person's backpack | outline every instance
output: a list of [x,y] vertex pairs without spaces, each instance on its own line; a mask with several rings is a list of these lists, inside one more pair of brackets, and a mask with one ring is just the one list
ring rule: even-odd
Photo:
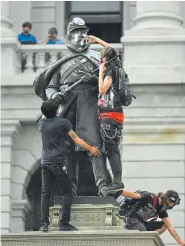
[[116,67],[116,71],[117,85],[113,92],[114,92],[116,98],[122,106],[129,106],[132,102],[132,97],[136,98],[132,94],[132,93],[128,76],[122,66],[118,66],[120,67]]
[[[123,216],[126,221],[127,218],[129,213],[132,208],[136,203],[136,202],[140,201],[138,199],[128,198],[124,198],[121,202],[119,206],[119,212],[120,216]],[[158,196],[154,195],[153,206],[151,207],[155,208],[157,201],[157,197]],[[138,190],[134,192],[137,193],[142,194],[148,192],[146,191],[142,191]]]

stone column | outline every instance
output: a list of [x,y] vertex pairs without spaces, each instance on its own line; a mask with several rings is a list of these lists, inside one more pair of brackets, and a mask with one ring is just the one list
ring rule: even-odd
[[13,146],[14,138],[17,132],[20,125],[21,124],[17,121],[11,121],[3,120],[1,124],[2,129],[1,142],[1,152],[2,156],[1,163],[1,203],[1,222],[2,220],[1,226],[1,230],[2,234],[11,232],[10,231],[11,225],[11,200],[12,196],[11,189],[11,169],[13,158]]
[[124,36],[125,30],[128,30],[130,26],[130,1],[124,1],[122,2],[123,12],[123,17],[122,21],[123,20],[122,29],[122,33]]
[[66,34],[64,33],[66,33],[65,28],[66,30],[66,26],[65,19],[66,21],[65,6],[66,2],[64,1],[56,1],[55,4],[56,12],[55,17],[56,25],[58,32],[58,37],[65,39]]
[[181,3],[178,1],[159,1],[161,2],[138,1],[136,7],[136,16],[134,20],[134,25],[132,29],[125,31],[125,36],[121,38],[124,46],[124,66],[129,75],[131,83],[141,84],[162,83],[181,83],[185,81],[185,30],[182,25],[184,20],[180,16]]
[[11,2],[9,1],[2,1],[1,4],[1,44],[2,50],[1,48],[2,64],[2,80],[5,75],[12,76],[15,72],[16,64],[15,66],[16,58],[16,53],[15,51],[17,47],[17,40],[16,35],[12,28],[13,26],[13,24],[11,20],[10,19],[10,6]]
[[1,4],[1,37],[3,38],[7,37],[5,38],[10,38],[15,37],[15,34],[12,29],[13,25],[12,21],[10,19],[10,2],[8,1],[2,1]]

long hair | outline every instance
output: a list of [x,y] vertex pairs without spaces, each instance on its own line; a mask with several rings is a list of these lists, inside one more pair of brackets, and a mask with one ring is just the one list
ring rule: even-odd
[[[106,47],[102,49],[101,52],[101,60],[105,57],[107,58],[107,62],[109,62],[112,58],[112,61],[106,66],[107,68],[114,65],[115,67],[116,65],[119,66],[121,65],[121,62],[119,58],[118,57],[119,52],[115,49],[111,47]],[[114,58],[116,59],[113,59]]]

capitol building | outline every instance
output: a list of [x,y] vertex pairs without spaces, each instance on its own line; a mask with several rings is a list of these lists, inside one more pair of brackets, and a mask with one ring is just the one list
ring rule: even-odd
[[[76,16],[83,18],[90,29],[90,34],[97,36],[112,44],[122,55],[123,66],[129,76],[133,94],[137,97],[128,108],[124,108],[125,120],[121,146],[123,175],[123,182],[128,190],[147,190],[151,192],[157,192],[173,189],[179,192],[181,199],[181,204],[168,213],[180,236],[185,240],[185,2],[175,1],[128,1],[124,2],[114,1],[74,1],[70,2],[60,1],[1,1],[1,8],[1,135],[1,230],[3,234],[39,230],[40,220],[40,198],[41,178],[40,173],[41,137],[34,119],[39,112],[42,101],[35,93],[33,87],[34,77],[48,65],[46,54],[50,54],[50,62],[55,61],[60,53],[61,57],[69,52],[66,47],[66,30],[69,20]],[[40,42],[35,45],[21,45],[17,39],[17,35],[22,32],[22,24],[25,20],[32,23],[32,33],[36,36],[38,41],[47,39],[48,29],[55,26],[58,31],[58,35],[65,43],[60,45],[45,45]],[[169,233],[165,232],[161,237],[166,246],[175,246],[176,242]],[[24,70],[21,65],[21,58],[24,54],[28,58]],[[91,44],[92,49],[101,50],[100,46],[96,44]]]

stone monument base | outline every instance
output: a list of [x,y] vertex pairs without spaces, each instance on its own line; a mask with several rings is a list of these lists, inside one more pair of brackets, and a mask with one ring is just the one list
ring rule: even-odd
[[98,231],[92,230],[94,231],[87,231],[65,232],[51,232],[47,233],[37,232],[25,232],[17,234],[2,235],[1,240],[2,246],[62,246],[120,246],[124,245],[129,246],[164,246],[164,245],[157,232],[149,232],[123,231],[118,231],[112,230],[108,231],[102,230],[104,231]]
[[62,197],[55,197],[54,202],[54,207],[50,207],[50,231],[45,233],[41,232],[24,232],[17,234],[2,235],[1,240],[3,246],[74,246],[120,246],[124,245],[129,246],[165,246],[157,232],[147,232],[129,231],[125,229],[123,221],[119,218],[118,207],[114,198],[112,197],[76,197],[72,209],[71,223],[78,227],[79,231],[69,232],[62,232],[58,231],[59,221],[61,211]]
[[[118,207],[114,198],[112,197],[98,197],[76,197],[72,206],[71,223],[82,230],[85,229],[85,230],[92,229],[98,230],[105,229],[119,229],[124,230],[124,224],[123,220],[119,216]],[[58,230],[59,222],[60,221],[62,206],[61,208],[62,201],[62,197],[54,197],[54,207],[50,207],[50,230]]]

